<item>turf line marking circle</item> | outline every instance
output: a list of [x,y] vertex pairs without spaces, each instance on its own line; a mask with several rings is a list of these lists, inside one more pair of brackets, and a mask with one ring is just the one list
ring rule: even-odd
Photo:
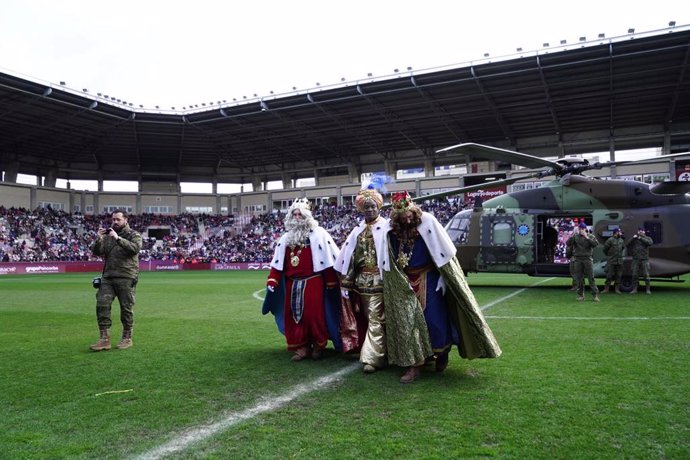
[[147,460],[159,459],[167,455],[181,451],[193,444],[199,442],[227,429],[232,426],[266,412],[273,411],[291,402],[302,395],[324,389],[338,381],[346,375],[359,369],[361,365],[358,361],[340,370],[307,383],[297,385],[288,392],[260,402],[255,406],[240,412],[231,412],[220,420],[204,426],[190,429],[182,433],[174,439],[150,451],[135,457],[136,459]]
[[258,300],[263,302],[265,298],[259,295],[265,295],[265,293],[266,289],[264,288],[254,292],[252,295],[252,297]]

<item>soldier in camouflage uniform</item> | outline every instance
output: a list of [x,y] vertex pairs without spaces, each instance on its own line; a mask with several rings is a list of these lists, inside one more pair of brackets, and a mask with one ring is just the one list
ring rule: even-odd
[[617,227],[614,231],[613,236],[608,239],[604,245],[603,251],[607,258],[607,264],[606,268],[607,272],[607,276],[603,293],[608,293],[611,283],[615,287],[615,291],[618,295],[621,293],[620,289],[623,267],[623,255],[625,248],[625,244],[621,229]]
[[593,260],[592,256],[593,248],[597,246],[598,242],[594,236],[588,233],[586,224],[583,221],[578,228],[579,231],[569,238],[566,245],[570,250],[573,255],[575,275],[577,279],[578,291],[578,295],[577,300],[580,301],[584,300],[584,277],[587,277],[594,301],[599,302],[598,289],[593,274]]
[[112,213],[111,220],[111,229],[98,229],[98,237],[91,247],[93,254],[104,258],[104,267],[100,285],[96,294],[97,304],[96,308],[100,337],[96,343],[90,346],[92,351],[110,350],[111,306],[116,296],[119,302],[123,327],[122,339],[117,345],[118,350],[132,347],[133,309],[135,303],[136,285],[138,280],[139,266],[138,254],[142,246],[142,238],[140,234],[129,227],[127,212],[117,210]]
[[644,228],[639,228],[637,233],[627,244],[628,254],[632,256],[632,284],[633,288],[630,294],[636,294],[638,290],[639,279],[644,278],[646,285],[646,293],[651,295],[651,282],[649,272],[649,248],[653,243],[652,237],[647,236]]

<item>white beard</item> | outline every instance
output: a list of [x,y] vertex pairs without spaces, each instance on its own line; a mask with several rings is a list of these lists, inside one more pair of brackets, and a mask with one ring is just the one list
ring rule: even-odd
[[301,245],[306,241],[308,237],[310,232],[308,227],[304,228],[294,228],[287,232],[286,240],[285,241],[288,246],[292,246]]
[[285,241],[288,246],[293,246],[303,244],[309,236],[310,230],[319,224],[311,217],[307,216],[302,220],[293,219],[290,215],[285,222],[286,227],[288,230],[286,234],[286,239]]

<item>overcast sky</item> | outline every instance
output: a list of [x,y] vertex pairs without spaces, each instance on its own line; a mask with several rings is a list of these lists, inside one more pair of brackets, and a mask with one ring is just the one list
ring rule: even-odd
[[522,1],[466,1],[352,0],[337,2],[325,0],[182,1],[174,0],[120,0],[113,2],[90,0],[2,0],[0,15],[0,70],[55,84],[63,81],[72,89],[106,94],[151,109],[158,105],[163,109],[254,96],[264,97],[292,90],[293,86],[301,90],[320,86],[366,78],[368,72],[376,77],[392,74],[394,69],[421,69],[456,64],[483,58],[484,53],[497,56],[513,53],[518,46],[526,50],[542,49],[546,41],[555,47],[562,39],[574,45],[581,35],[594,40],[600,32],[609,37],[625,35],[630,27],[642,32],[666,28],[673,19],[679,26],[690,24],[690,9],[685,1],[667,0],[639,3],[628,0]]

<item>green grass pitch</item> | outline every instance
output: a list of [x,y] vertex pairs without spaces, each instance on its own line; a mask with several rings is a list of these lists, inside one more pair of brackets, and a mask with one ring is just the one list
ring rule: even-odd
[[[266,272],[142,273],[135,311],[134,348],[93,353],[87,347],[96,340],[95,295],[90,274],[0,276],[0,457],[11,459],[100,458],[136,458],[158,452],[161,446],[188,440],[184,448],[168,453],[166,458],[273,458],[277,459],[366,458],[690,458],[690,323],[688,275],[685,284],[654,284],[652,296],[603,294],[601,303],[576,302],[567,279],[543,279],[517,275],[470,274],[468,280],[490,324],[504,352],[495,360],[461,360],[454,349],[447,372],[438,375],[428,366],[419,380],[407,386],[397,382],[402,371],[392,367],[368,376],[355,369],[357,358],[329,351],[323,360],[292,363],[271,317],[260,315]],[[332,382],[303,392],[280,405],[283,396],[348,368]],[[115,341],[121,330],[117,301],[113,311]],[[215,426],[212,436],[198,434]],[[272,409],[252,412],[257,406]]]

